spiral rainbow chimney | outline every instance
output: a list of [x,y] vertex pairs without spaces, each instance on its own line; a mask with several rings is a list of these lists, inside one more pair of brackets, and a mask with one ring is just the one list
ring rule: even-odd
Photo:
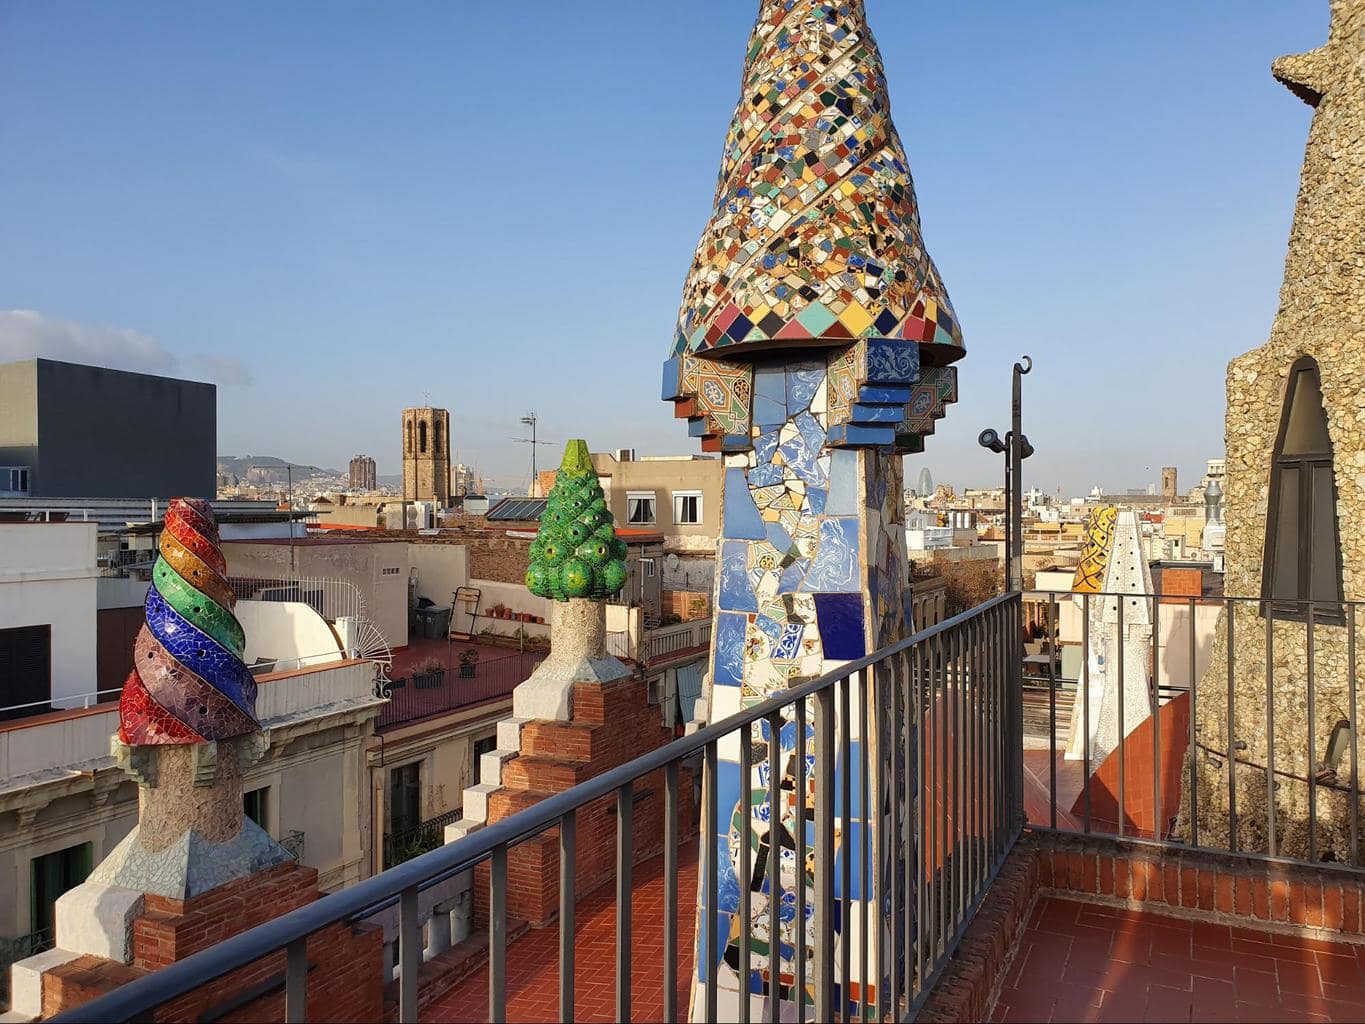
[[120,702],[120,740],[129,745],[195,744],[243,735],[260,729],[255,712],[256,683],[242,659],[245,643],[242,627],[234,615],[235,597],[228,583],[215,516],[207,500],[175,498],[168,507],[157,560],[145,604],[146,622],[136,639],[133,669],[125,682]]

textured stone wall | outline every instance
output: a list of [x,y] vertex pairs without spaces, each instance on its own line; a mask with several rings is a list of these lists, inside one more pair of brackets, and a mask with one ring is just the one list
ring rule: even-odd
[[[1278,311],[1269,343],[1232,361],[1227,375],[1226,594],[1253,597],[1260,596],[1272,460],[1290,367],[1303,355],[1317,359],[1333,450],[1345,599],[1365,599],[1365,243],[1365,0],[1333,0],[1330,42],[1321,49],[1276,61],[1275,76],[1317,109],[1310,130]],[[1219,623],[1209,671],[1198,687],[1196,768],[1200,843],[1220,844],[1228,841],[1228,650],[1236,654],[1232,675],[1232,741],[1246,746],[1236,753],[1237,842],[1241,849],[1268,849],[1267,694],[1273,711],[1277,853],[1301,857],[1309,855],[1309,783],[1318,766],[1309,763],[1308,676],[1309,631],[1303,623],[1276,621],[1270,637],[1257,604],[1243,603]],[[1311,728],[1316,760],[1322,760],[1334,724],[1349,716],[1347,627],[1318,624],[1312,634],[1315,709]],[[1349,754],[1333,785],[1316,786],[1317,857],[1340,861],[1349,859]]]

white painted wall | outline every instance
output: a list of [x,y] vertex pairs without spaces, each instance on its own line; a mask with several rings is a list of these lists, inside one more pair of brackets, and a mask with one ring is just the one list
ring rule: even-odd
[[[0,524],[0,629],[36,625],[51,625],[51,694],[54,707],[80,706],[80,701],[61,700],[97,690],[96,653],[96,561],[97,523],[30,523]],[[0,678],[0,707],[11,703],[4,680]]]
[[132,578],[110,577],[98,578],[97,589],[97,608],[101,610],[143,606],[151,582]]
[[343,660],[344,656],[340,643],[329,625],[312,606],[299,602],[284,602],[244,600],[237,603],[235,613],[243,628],[246,638],[245,662],[250,666],[262,661],[281,662],[283,668],[292,668],[295,661],[302,660],[310,666]]
[[408,547],[409,561],[417,581],[416,594],[429,598],[441,607],[449,606],[454,592],[458,587],[469,585],[468,552],[463,545],[409,543]]

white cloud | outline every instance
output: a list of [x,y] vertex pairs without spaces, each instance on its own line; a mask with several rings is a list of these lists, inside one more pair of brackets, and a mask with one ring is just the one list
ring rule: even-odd
[[172,376],[187,376],[240,387],[250,383],[250,373],[241,361],[228,357],[195,355],[182,360],[155,338],[132,329],[90,325],[46,315],[35,310],[0,310],[0,362],[40,357],[117,369]]

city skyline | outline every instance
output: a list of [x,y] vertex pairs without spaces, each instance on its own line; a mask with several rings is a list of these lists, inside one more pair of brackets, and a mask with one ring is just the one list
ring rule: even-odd
[[[511,486],[530,475],[518,418],[534,407],[551,442],[586,436],[594,451],[634,446],[642,455],[691,453],[657,396],[657,362],[667,350],[681,282],[714,172],[715,140],[734,105],[735,54],[723,43],[746,31],[750,5],[719,2],[649,10],[603,1],[570,11],[538,4],[538,31],[486,24],[487,44],[449,57],[466,24],[457,9],[418,5],[397,21],[341,6],[325,24],[301,11],[83,8],[80,19],[35,3],[6,5],[0,31],[14,45],[0,66],[0,132],[13,156],[0,166],[9,230],[0,257],[0,359],[45,355],[219,382],[219,454],[252,451],[341,468],[356,451],[374,452],[383,476],[397,473],[400,410],[426,401],[451,410],[452,456]],[[995,459],[975,446],[978,430],[1007,420],[1009,364],[1027,351],[1038,367],[1025,383],[1025,427],[1037,450],[1025,479],[1072,494],[1146,486],[1170,463],[1188,487],[1221,451],[1225,363],[1269,332],[1308,113],[1265,74],[1272,57],[1322,38],[1326,12],[1315,5],[1221,4],[1128,12],[1067,3],[980,18],[869,1],[869,16],[888,61],[893,109],[903,122],[936,77],[960,83],[935,101],[936,128],[904,133],[932,247],[964,324],[961,400],[906,473],[928,466],[940,482],[987,487],[998,475]],[[498,77],[498,101],[517,111],[521,139],[480,139],[465,84]],[[608,413],[579,409],[571,396],[599,381],[605,365],[624,386]],[[664,38],[704,63],[670,67],[631,40]],[[581,84],[613,86],[615,116],[601,119]],[[139,69],[169,58],[177,87]],[[509,51],[536,74],[501,75]],[[1185,84],[1193,54],[1204,68],[1198,91]]]

